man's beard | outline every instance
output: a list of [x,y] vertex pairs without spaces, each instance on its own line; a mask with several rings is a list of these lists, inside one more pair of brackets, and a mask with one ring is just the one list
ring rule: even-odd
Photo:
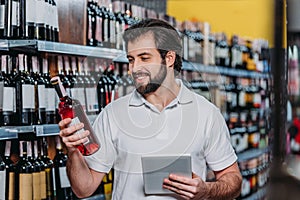
[[[160,69],[156,76],[152,78],[151,79],[151,74],[149,71],[145,72],[138,72],[132,73],[133,79],[138,92],[142,95],[144,95],[152,93],[156,91],[161,85],[165,79],[167,74],[167,70],[165,65],[165,61],[162,61],[161,66],[160,64]],[[149,76],[150,80],[146,85],[140,85],[135,82],[135,77],[137,77],[141,75],[145,76]]]

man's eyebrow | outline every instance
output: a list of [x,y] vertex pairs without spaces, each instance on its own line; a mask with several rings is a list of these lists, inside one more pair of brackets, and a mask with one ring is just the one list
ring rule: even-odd
[[[139,54],[138,53],[137,57],[146,56],[144,55],[148,56],[152,56],[152,54],[148,52],[143,52]],[[127,55],[127,59],[132,58],[134,57],[130,55]]]

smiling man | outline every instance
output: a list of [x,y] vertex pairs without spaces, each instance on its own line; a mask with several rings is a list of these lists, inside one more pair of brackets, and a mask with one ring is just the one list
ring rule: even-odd
[[[125,31],[124,36],[129,64],[129,70],[132,75],[136,88],[132,93],[111,103],[100,113],[93,126],[101,144],[101,149],[91,156],[83,157],[75,146],[86,141],[87,131],[79,134],[74,134],[76,130],[83,128],[83,123],[68,127],[71,120],[66,118],[59,123],[61,130],[60,135],[67,147],[69,159],[67,166],[68,174],[74,193],[79,197],[86,197],[91,195],[99,185],[107,172],[114,168],[114,178],[113,199],[215,199],[232,199],[238,196],[240,192],[242,179],[236,162],[237,158],[231,145],[227,126],[218,108],[209,102],[205,98],[190,91],[176,76],[180,71],[182,63],[181,57],[182,53],[182,47],[180,37],[176,30],[166,22],[154,19],[146,19],[132,26]],[[180,155],[187,154],[191,155],[192,169],[193,173],[192,177],[180,176],[172,173],[162,181],[161,186],[166,190],[172,191],[172,194],[156,194],[148,195],[144,193],[141,157],[145,155],[164,155],[166,154]],[[215,172],[216,182],[205,182],[207,167]]]

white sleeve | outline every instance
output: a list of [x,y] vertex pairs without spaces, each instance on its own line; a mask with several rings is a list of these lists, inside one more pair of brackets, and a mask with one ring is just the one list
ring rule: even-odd
[[212,116],[210,130],[208,130],[208,134],[206,136],[205,155],[206,161],[210,168],[215,171],[219,171],[228,167],[234,163],[237,159],[237,157],[233,148],[230,141],[230,137],[228,128],[224,119],[222,115],[219,110],[219,109],[216,108]]

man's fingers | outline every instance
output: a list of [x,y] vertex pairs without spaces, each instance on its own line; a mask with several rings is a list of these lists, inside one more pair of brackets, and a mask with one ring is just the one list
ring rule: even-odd
[[58,123],[60,130],[64,129],[67,125],[71,123],[71,119],[69,118],[67,118],[62,120]]

